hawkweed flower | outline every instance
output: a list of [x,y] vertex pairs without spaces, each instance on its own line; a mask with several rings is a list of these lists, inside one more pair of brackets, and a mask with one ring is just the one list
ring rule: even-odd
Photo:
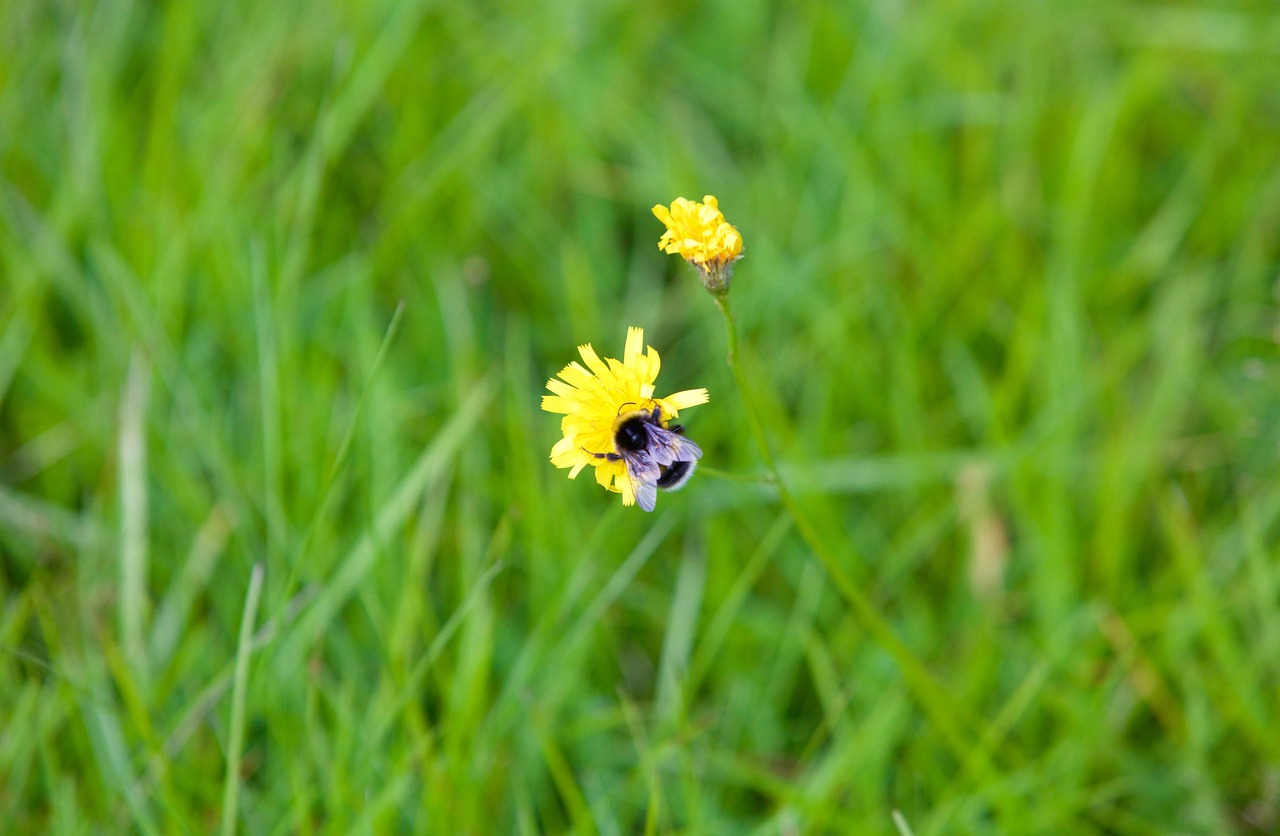
[[554,394],[542,396],[541,409],[564,415],[561,425],[563,436],[551,449],[550,460],[557,468],[570,468],[569,479],[575,478],[586,466],[593,466],[598,484],[621,495],[625,506],[638,502],[647,510],[652,510],[657,487],[676,488],[687,478],[702,451],[678,433],[682,430],[668,422],[683,410],[709,401],[706,388],[686,390],[659,398],[653,396],[660,367],[659,355],[651,346],[644,349],[643,328],[629,327],[622,361],[612,358],[601,359],[590,344],[577,346],[585,366],[573,360],[545,385]]
[[698,269],[704,286],[715,296],[721,297],[728,293],[733,263],[743,256],[743,240],[737,229],[726,221],[714,196],[707,194],[699,204],[679,196],[670,206],[655,205],[651,211],[667,228],[658,243],[659,248],[668,253],[678,254]]

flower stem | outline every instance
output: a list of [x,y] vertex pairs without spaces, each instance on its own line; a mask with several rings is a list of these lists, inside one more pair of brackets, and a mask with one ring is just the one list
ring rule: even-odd
[[858,624],[886,651],[893,657],[905,677],[908,686],[963,762],[975,757],[974,743],[962,732],[959,720],[945,692],[920,661],[894,632],[891,626],[849,576],[841,562],[820,536],[797,502],[777,467],[741,361],[736,325],[727,295],[713,295],[724,319],[728,344],[728,363],[745,410],[750,430],[784,507],[800,535],[820,562],[849,607]]

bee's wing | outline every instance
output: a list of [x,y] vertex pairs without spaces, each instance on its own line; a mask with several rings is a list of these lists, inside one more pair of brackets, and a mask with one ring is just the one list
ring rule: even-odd
[[676,441],[676,447],[673,461],[697,462],[701,458],[703,454],[699,445],[683,436],[671,434]]
[[652,455],[652,450],[632,451],[623,450],[622,454],[632,489],[638,505],[646,511],[653,511],[656,505],[657,482],[661,475],[661,468]]
[[651,512],[656,508],[657,488],[656,478],[652,480],[641,480],[632,476],[631,481],[632,488],[638,505],[646,512]]
[[653,424],[645,424],[649,437],[649,451],[656,465],[666,467],[677,461],[695,462],[702,457],[702,450],[697,444],[680,434]]

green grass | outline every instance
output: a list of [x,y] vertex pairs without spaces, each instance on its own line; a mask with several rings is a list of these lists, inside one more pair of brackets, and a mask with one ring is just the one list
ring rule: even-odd
[[[1280,199],[1280,12],[1272,2],[763,4],[385,3],[0,3],[0,818],[13,832],[874,833],[1273,832],[1280,824]],[[708,469],[649,516],[546,462],[559,419],[537,409],[543,383],[584,341],[615,357],[632,323],[663,356],[662,391],[708,386],[713,400],[686,416]],[[710,192],[747,241],[732,289],[745,363],[772,447],[807,532],[771,488],[727,363],[723,322],[688,267],[657,250],[652,204]],[[869,607],[852,608],[811,547],[816,540]]]

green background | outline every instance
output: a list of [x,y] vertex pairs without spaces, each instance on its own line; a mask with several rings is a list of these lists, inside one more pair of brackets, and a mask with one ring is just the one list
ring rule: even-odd
[[[121,2],[0,3],[0,819],[17,832],[323,832],[1054,833],[1271,832],[1280,827],[1280,421],[1280,11],[1273,2],[573,2]],[[585,342],[618,357],[628,325],[640,325],[664,361],[659,393],[708,386],[712,401],[681,416],[708,470],[648,515],[547,463],[559,419],[537,409],[544,382]],[[932,681],[933,704],[840,596],[769,486],[726,363],[723,323],[690,267],[658,251],[652,204],[713,193],[747,242],[732,290],[750,376],[781,468],[822,541]]]

